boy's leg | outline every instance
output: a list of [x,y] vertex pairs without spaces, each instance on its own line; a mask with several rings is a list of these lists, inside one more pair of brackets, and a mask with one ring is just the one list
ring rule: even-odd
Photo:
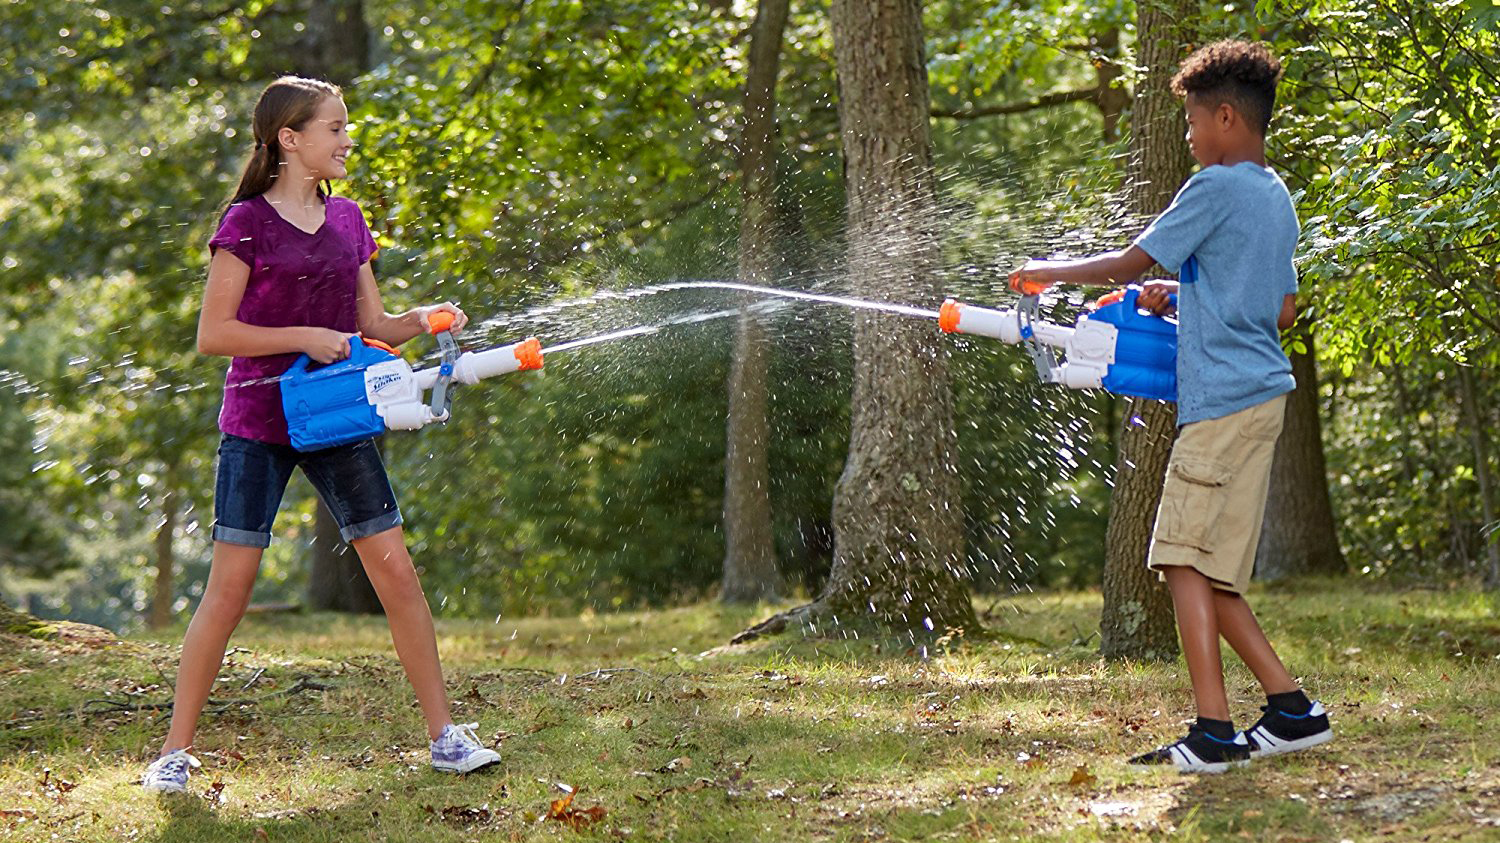
[[171,724],[162,749],[163,754],[192,745],[198,719],[220,669],[229,638],[246,611],[263,551],[262,548],[215,541],[211,568],[203,597],[194,613],[184,637],[180,666],[175,687]]
[[1213,596],[1219,631],[1255,676],[1267,695],[1295,692],[1300,689],[1271,646],[1246,600],[1239,594],[1215,589]]
[[372,536],[351,540],[385,611],[397,653],[420,704],[431,739],[436,740],[452,720],[435,638],[435,631],[429,606],[405,544],[403,530],[398,525]]
[[1224,721],[1230,720],[1219,639],[1221,630],[1216,609],[1215,590],[1207,577],[1191,567],[1175,566],[1162,569],[1172,597],[1184,654],[1188,667],[1198,714],[1202,718]]

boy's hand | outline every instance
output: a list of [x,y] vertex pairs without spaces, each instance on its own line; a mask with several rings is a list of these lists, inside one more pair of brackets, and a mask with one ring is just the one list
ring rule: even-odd
[[1169,297],[1178,291],[1176,283],[1153,282],[1145,284],[1137,299],[1137,306],[1158,315],[1167,316],[1175,315],[1177,310],[1176,306]]
[[430,314],[437,312],[445,312],[453,314],[454,320],[449,330],[455,336],[459,334],[468,321],[466,314],[458,307],[450,302],[444,302],[439,304],[418,309],[418,317],[422,330],[427,333],[431,333]]
[[1019,269],[1013,271],[1009,277],[1009,285],[1012,290],[1023,295],[1033,295],[1038,294],[1047,289],[1054,282],[1050,276],[1051,262],[1040,260],[1032,259]]
[[316,327],[305,327],[302,349],[311,359],[321,364],[328,364],[347,358],[350,352],[349,339],[354,334]]

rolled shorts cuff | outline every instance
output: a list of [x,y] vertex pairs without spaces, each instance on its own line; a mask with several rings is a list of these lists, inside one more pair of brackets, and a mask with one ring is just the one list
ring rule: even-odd
[[228,527],[215,523],[211,532],[211,538],[215,541],[251,547],[266,548],[270,545],[271,536],[270,532],[259,532]]
[[1245,586],[1219,579],[1209,571],[1222,567],[1215,563],[1212,556],[1194,547],[1153,540],[1148,555],[1147,567],[1158,574],[1158,580],[1164,582],[1166,578],[1163,569],[1169,567],[1190,567],[1209,580],[1211,585],[1216,589],[1242,595],[1246,592]]
[[398,508],[389,512],[368,520],[346,526],[341,528],[341,537],[347,542],[372,536],[403,524],[403,519]]

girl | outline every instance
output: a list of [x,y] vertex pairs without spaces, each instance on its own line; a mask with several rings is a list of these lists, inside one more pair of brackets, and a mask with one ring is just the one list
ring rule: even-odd
[[210,246],[211,260],[198,329],[198,349],[202,353],[232,357],[219,422],[223,434],[218,453],[212,564],[204,595],[186,630],[169,731],[160,756],[146,771],[142,784],[152,791],[182,791],[197,760],[188,753],[199,716],[220,667],[230,635],[242,618],[280,500],[293,468],[300,465],[338,521],[343,538],[353,544],[385,610],[396,649],[428,725],[434,769],[465,774],[500,760],[474,736],[475,724],[455,726],[450,715],[430,611],[404,542],[401,515],[373,440],[302,453],[291,448],[277,379],[303,351],[320,364],[346,358],[355,332],[396,346],[429,329],[428,315],[439,310],[454,314],[455,333],[468,321],[462,311],[447,302],[394,316],[384,311],[370,262],[377,249],[360,209],[353,201],[326,194],[320,183],[347,177],[346,160],[353,145],[348,133],[348,114],[338,86],[312,79],[283,76],[264,89],[254,110],[254,152]]

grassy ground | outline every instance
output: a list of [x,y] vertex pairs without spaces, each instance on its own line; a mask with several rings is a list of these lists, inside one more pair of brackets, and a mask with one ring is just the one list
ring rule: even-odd
[[[43,642],[12,636],[0,639],[0,837],[9,840],[429,841],[510,839],[767,840],[1500,840],[1500,622],[1484,599],[1462,591],[1387,592],[1339,581],[1306,583],[1253,596],[1269,632],[1291,667],[1329,707],[1340,737],[1330,746],[1215,777],[1129,771],[1121,758],[1180,735],[1191,705],[1181,665],[1109,664],[1093,655],[1097,594],[1049,594],[979,603],[997,640],[963,644],[927,658],[886,642],[776,640],[714,649],[767,610],[730,610],[710,605],[666,611],[483,623],[442,622],[438,632],[460,721],[479,721],[481,737],[500,742],[504,763],[484,773],[454,779],[429,771],[421,722],[380,618],[252,616],[238,632],[215,698],[239,701],[203,718],[195,752],[204,763],[187,796],[150,796],[134,784],[165,730],[160,713],[115,707],[168,700],[180,631],[111,644],[73,637]],[[1230,685],[1239,724],[1246,725],[1261,701],[1246,670],[1231,658]]]

